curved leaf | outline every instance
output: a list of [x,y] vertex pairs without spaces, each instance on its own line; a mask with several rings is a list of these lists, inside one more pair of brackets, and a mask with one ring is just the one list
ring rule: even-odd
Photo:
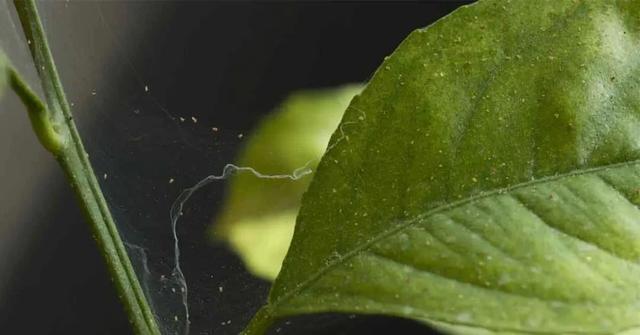
[[248,329],[249,333],[264,327],[271,318],[293,314],[332,311],[385,314],[417,319],[455,333],[568,333],[611,334],[640,326],[640,61],[640,1],[506,1],[486,0],[461,8],[428,28],[414,31],[380,67],[364,92],[353,100],[303,200],[291,247],[265,307]]
[[[310,176],[297,181],[287,180],[261,179],[249,174],[239,174],[233,176],[229,186],[229,193],[215,227],[214,234],[227,240],[236,252],[240,255],[250,271],[258,276],[271,280],[277,276],[291,240],[294,226],[302,195],[309,185]],[[263,120],[247,140],[246,146],[238,159],[237,165],[250,167],[265,174],[279,174],[305,167],[315,169],[327,147],[331,134],[339,123],[350,100],[362,89],[361,85],[351,84],[331,89],[306,90],[294,93],[283,102],[273,113]]]

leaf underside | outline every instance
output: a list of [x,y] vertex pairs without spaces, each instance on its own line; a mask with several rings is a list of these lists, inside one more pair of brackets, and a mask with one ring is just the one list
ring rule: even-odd
[[328,311],[385,314],[417,319],[453,333],[618,333],[640,326],[640,75],[640,1],[498,1],[486,0],[461,8],[427,28],[413,32],[380,67],[365,90],[352,101],[304,197],[290,250],[271,292],[266,310],[273,317]]

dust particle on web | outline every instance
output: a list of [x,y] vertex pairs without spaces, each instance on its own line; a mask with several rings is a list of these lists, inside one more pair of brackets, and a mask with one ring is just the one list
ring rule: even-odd
[[172,184],[174,181],[173,177],[172,179],[171,177],[168,182],[170,184]]
[[224,290],[222,286],[219,286],[218,289],[221,294]]
[[212,127],[212,131],[214,132],[218,132],[219,128],[215,127]]
[[191,115],[191,119],[193,123],[197,123],[197,121],[198,121],[196,117],[192,116]]
[[108,177],[107,173],[104,173],[103,178],[105,181]]
[[149,86],[147,85],[144,86],[144,91],[147,92],[149,92]]
[[242,139],[244,136],[244,134],[240,133],[236,136],[240,139]]
[[183,117],[179,117],[180,121],[180,122],[184,122],[185,120],[185,118]]

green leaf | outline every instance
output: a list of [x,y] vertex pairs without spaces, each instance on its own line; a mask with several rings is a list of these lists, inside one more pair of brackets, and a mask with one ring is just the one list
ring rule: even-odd
[[275,318],[294,314],[332,311],[392,315],[419,320],[454,333],[568,333],[613,334],[640,326],[640,61],[640,1],[499,1],[485,0],[461,8],[427,28],[414,31],[380,67],[365,90],[353,100],[342,121],[342,131],[337,131],[302,202],[292,244],[267,303],[245,331],[259,334]]
[[[300,180],[260,179],[250,174],[237,174],[230,182],[228,195],[214,231],[215,236],[226,239],[243,260],[251,272],[266,279],[273,280],[278,273],[290,243],[301,198],[311,179],[308,175]],[[264,174],[275,175],[291,172],[302,167],[315,168],[327,147],[331,134],[339,123],[350,100],[362,89],[362,85],[346,85],[335,89],[309,90],[294,93],[278,108],[262,122],[247,140],[246,146],[239,156],[237,165],[251,167]]]

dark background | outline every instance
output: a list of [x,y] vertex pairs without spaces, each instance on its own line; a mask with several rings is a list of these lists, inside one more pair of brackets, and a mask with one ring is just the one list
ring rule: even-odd
[[[425,26],[464,3],[457,1],[446,2],[376,3],[323,3],[193,2],[45,3],[42,8],[52,47],[71,101],[77,101],[75,108],[97,175],[110,174],[102,186],[128,241],[146,248],[152,267],[158,274],[170,271],[171,242],[167,229],[167,210],[181,188],[187,187],[233,160],[234,154],[242,144],[236,134],[247,131],[292,90],[366,81],[381,62],[411,30]],[[0,220],[5,232],[19,231],[5,227],[30,227],[3,256],[11,260],[0,275],[5,285],[0,300],[0,332],[10,334],[127,334],[131,333],[94,242],[68,187],[47,156],[34,142],[1,147],[1,185],[18,185],[3,189],[4,197],[15,201],[1,203],[0,209],[13,213]],[[237,258],[222,246],[211,244],[205,233],[222,195],[220,186],[195,195],[178,230],[182,241],[182,266],[190,286],[192,334],[236,334],[265,299],[269,284],[251,277],[243,269]],[[431,332],[419,324],[393,318],[322,315],[301,317],[279,323],[280,334],[421,334]],[[13,194],[30,178],[31,168],[47,171],[21,198]],[[0,130],[26,126],[24,120],[14,121],[1,112]],[[179,121],[177,117],[198,117],[198,125],[188,125]],[[208,132],[213,124],[222,130],[213,138]],[[176,184],[166,185],[168,176],[176,179]],[[26,158],[38,163],[22,166]],[[141,93],[146,84],[153,94]],[[225,294],[218,293],[218,286],[224,286]],[[220,324],[232,319],[230,326]]]

